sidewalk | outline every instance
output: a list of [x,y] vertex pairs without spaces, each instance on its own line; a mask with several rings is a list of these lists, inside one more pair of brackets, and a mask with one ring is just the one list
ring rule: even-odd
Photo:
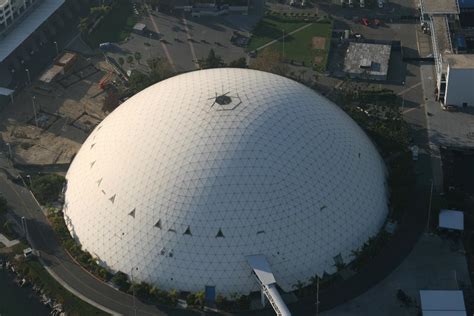
[[19,240],[9,240],[7,237],[0,233],[0,243],[1,243],[7,247],[11,247],[17,244],[19,244]]

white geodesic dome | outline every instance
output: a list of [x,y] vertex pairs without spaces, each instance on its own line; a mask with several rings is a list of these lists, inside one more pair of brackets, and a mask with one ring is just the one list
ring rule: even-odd
[[226,295],[234,293],[246,294],[259,288],[245,259],[246,255],[264,254],[270,264],[279,285],[288,292],[297,281],[306,281],[314,275],[334,272],[336,260],[351,261],[351,253],[379,231],[388,213],[384,163],[368,137],[347,115],[334,104],[305,86],[283,77],[259,71],[239,69],[212,69],[183,74],[156,84],[130,98],[95,128],[76,156],[68,172],[64,211],[66,222],[73,237],[105,266],[129,274],[132,269],[134,281],[145,281],[165,289],[201,291],[207,286],[215,286],[216,292]]

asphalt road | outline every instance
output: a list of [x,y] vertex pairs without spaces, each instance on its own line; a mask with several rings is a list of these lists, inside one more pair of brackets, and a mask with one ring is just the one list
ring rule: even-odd
[[[23,216],[27,219],[28,231],[33,248],[39,250],[45,266],[52,270],[59,278],[71,288],[91,300],[119,314],[128,315],[135,315],[133,297],[127,294],[123,293],[96,279],[75,263],[73,261],[60,245],[52,229],[43,213],[27,188],[9,181],[4,173],[0,173],[0,191],[5,196],[14,212],[19,218]],[[195,312],[159,310],[156,306],[145,304],[135,299],[136,315],[196,315]]]

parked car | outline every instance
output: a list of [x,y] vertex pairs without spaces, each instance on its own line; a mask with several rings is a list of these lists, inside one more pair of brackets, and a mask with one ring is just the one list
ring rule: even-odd
[[362,18],[361,20],[361,24],[364,24],[362,25],[368,26],[369,24],[369,20],[366,18]]
[[383,0],[378,0],[378,6],[379,8],[383,8],[384,4]]

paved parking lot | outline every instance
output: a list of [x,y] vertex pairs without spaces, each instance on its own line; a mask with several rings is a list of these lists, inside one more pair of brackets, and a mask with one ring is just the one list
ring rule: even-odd
[[[419,290],[456,290],[471,286],[465,257],[459,243],[433,235],[423,235],[405,261],[384,280],[360,296],[332,310],[321,314],[327,316],[352,316],[356,315],[373,316],[384,315],[389,316],[418,315],[416,305],[420,305]],[[396,298],[397,289],[401,289],[412,298],[413,304],[407,307]]]
[[151,58],[160,57],[168,60],[178,72],[193,70],[197,68],[196,60],[206,57],[211,48],[227,62],[246,56],[244,49],[233,45],[230,40],[235,30],[244,35],[248,35],[258,21],[260,16],[252,15],[233,15],[222,17],[194,17],[176,16],[153,11],[150,15],[143,16],[140,22],[145,24],[147,28],[143,35],[132,34],[127,42],[115,45],[119,48],[106,53],[117,59],[121,57],[125,59],[128,55],[132,55],[136,52],[140,52],[143,60],[139,66],[135,61],[132,65],[125,63],[124,70],[133,69],[146,70],[145,61]]

